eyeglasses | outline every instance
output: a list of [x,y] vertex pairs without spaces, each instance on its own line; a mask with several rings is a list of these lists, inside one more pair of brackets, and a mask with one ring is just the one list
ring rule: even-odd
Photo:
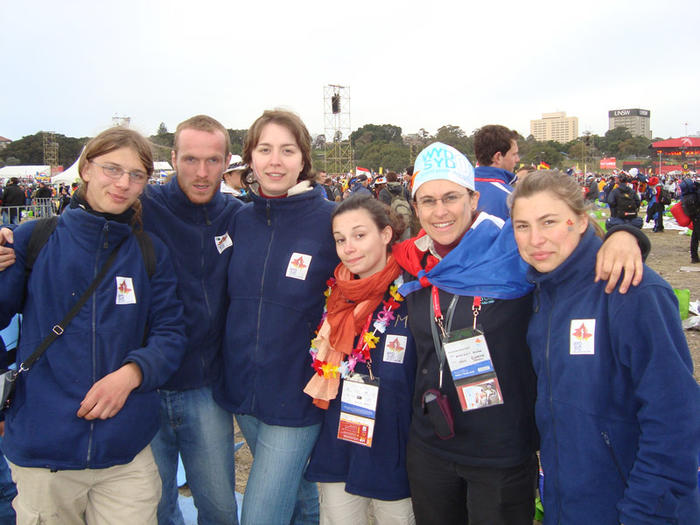
[[419,206],[429,209],[432,209],[436,207],[438,202],[441,201],[444,206],[448,207],[455,204],[469,193],[449,193],[440,198],[427,197],[419,199],[417,202]]
[[110,179],[117,180],[121,178],[126,173],[128,173],[130,182],[138,184],[144,184],[148,179],[148,175],[146,172],[139,170],[128,171],[121,167],[121,166],[109,164],[100,164],[91,160],[90,162],[101,168],[105,176],[109,177]]

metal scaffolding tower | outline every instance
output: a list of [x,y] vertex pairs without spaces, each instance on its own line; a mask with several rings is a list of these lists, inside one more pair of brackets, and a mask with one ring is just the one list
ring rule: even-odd
[[350,121],[350,90],[349,86],[327,85],[324,88],[324,131],[326,140],[325,144],[324,159],[325,171],[332,175],[341,175],[353,171],[353,153],[350,141],[351,126]]
[[44,164],[52,167],[58,166],[58,153],[59,145],[56,141],[55,132],[47,131],[42,132],[43,138],[43,154]]

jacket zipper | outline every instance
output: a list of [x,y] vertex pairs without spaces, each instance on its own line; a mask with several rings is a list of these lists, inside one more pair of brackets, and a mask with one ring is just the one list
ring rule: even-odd
[[[262,315],[263,295],[265,281],[271,249],[274,239],[275,230],[272,227],[270,238],[268,242],[264,263],[262,268],[262,272],[260,288],[260,294],[256,330],[256,337],[255,352],[257,356],[260,344],[260,336]],[[268,200],[266,204],[266,213],[268,226],[272,226],[271,221],[270,204]],[[252,390],[251,411],[252,412],[255,405],[256,398],[255,397],[255,390],[253,386]]]
[[[210,303],[207,292],[205,270],[206,270],[205,263],[206,237],[207,233],[202,231],[201,236],[200,250],[201,258],[201,276],[200,281],[203,293],[204,300],[210,320],[209,326],[211,326],[211,321],[212,315]],[[206,225],[211,225],[206,212],[206,208],[203,208],[205,219]]]
[[623,483],[626,484],[626,478],[623,474],[623,472],[617,459],[614,452],[608,433],[602,430],[601,435],[609,451],[614,464],[617,471]]
[[[92,314],[91,318],[92,330],[92,384],[94,385],[96,381],[97,370],[96,353],[96,333],[97,329],[96,325],[97,291],[96,289],[91,298],[92,306]],[[91,464],[93,438],[95,422],[91,420],[89,432],[87,456],[86,461],[88,469]],[[104,239],[103,248],[106,251],[109,247],[108,235],[109,229],[109,225],[105,224],[103,228]],[[93,276],[93,279],[97,277],[101,251],[98,247],[96,254]]]
[[[551,373],[550,353],[551,331],[551,324],[555,300],[554,299],[555,292],[553,292],[549,309],[547,328],[547,338],[545,356],[546,364],[548,393],[547,391],[549,405],[553,439],[555,444],[555,459],[556,463],[555,488],[557,495],[557,512],[556,523],[561,523],[561,502],[559,496],[560,493],[558,480],[559,474],[559,465],[558,442],[556,434],[556,419],[554,414]],[[537,310],[539,310],[539,299],[538,301]],[[539,287],[539,282],[537,286]]]

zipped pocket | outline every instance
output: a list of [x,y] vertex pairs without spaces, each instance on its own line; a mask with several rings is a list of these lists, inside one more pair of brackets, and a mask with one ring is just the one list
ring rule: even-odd
[[609,437],[606,431],[602,431],[601,435],[608,449],[616,469],[623,483],[626,485],[626,478],[624,475],[616,456]]

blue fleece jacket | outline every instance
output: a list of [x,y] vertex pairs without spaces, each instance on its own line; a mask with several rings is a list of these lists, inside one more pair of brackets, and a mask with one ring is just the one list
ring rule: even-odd
[[[342,391],[342,381],[338,394],[325,412],[321,432],[311,457],[305,476],[307,480],[318,482],[344,482],[346,492],[370,498],[385,500],[396,500],[410,497],[406,466],[406,446],[410,429],[412,396],[415,382],[416,354],[415,344],[408,325],[407,304],[405,300],[395,312],[396,317],[390,324],[371,353],[373,374],[380,379],[373,440],[371,448],[337,439]],[[397,340],[404,348],[400,363],[387,344]],[[364,374],[369,374],[366,365],[358,362],[354,371]],[[373,321],[383,307],[381,303],[373,314]]]
[[180,367],[162,387],[167,390],[186,390],[211,385],[221,368],[221,348],[227,304],[226,285],[226,274],[231,253],[230,244],[226,239],[230,239],[234,214],[241,207],[241,202],[217,191],[211,201],[205,204],[194,204],[184,195],[175,177],[164,186],[149,186],[142,199],[144,228],[160,237],[165,243],[173,256],[172,261],[178,281],[177,294],[184,304],[185,312],[184,319],[187,338],[185,356]]
[[478,205],[478,209],[506,220],[510,217],[507,201],[508,195],[512,192],[513,188],[511,185],[515,175],[504,169],[487,166],[479,166],[475,168],[475,188],[480,194]]
[[[0,325],[5,325],[16,312],[24,313],[17,362],[26,360],[55,324],[63,318],[90,284],[119,242],[126,238],[113,265],[94,293],[72,321],[30,370],[18,376],[14,401],[7,412],[3,451],[12,462],[21,466],[60,469],[103,468],[127,463],[153,439],[159,424],[159,398],[156,391],[178,367],[183,355],[185,337],[182,316],[182,305],[175,293],[176,281],[169,253],[163,243],[153,237],[157,272],[149,279],[138,242],[127,224],[107,220],[79,208],[66,210],[60,217],[55,230],[39,254],[27,282],[25,274],[25,253],[35,222],[24,223],[14,231],[14,246],[17,262],[0,274]],[[143,374],[142,384],[129,395],[123,408],[111,419],[89,421],[76,416],[80,403],[94,383],[129,362],[137,363]],[[144,344],[144,336],[147,325],[149,330]]]
[[318,186],[311,191],[279,199],[266,199],[253,194],[251,203],[245,205],[236,216],[233,253],[229,267],[228,286],[230,301],[225,330],[223,377],[214,392],[215,399],[230,412],[255,416],[267,424],[297,427],[321,422],[321,412],[302,390],[313,374],[308,348],[322,314],[326,283],[338,262],[331,230],[331,214],[335,204],[324,199]]
[[529,324],[528,341],[538,379],[536,418],[541,437],[541,459],[544,472],[544,492],[545,522],[578,525],[623,523],[629,525],[678,523],[683,524],[700,523],[697,483],[697,463],[700,446],[700,392],[693,375],[693,367],[678,313],[678,303],[670,286],[646,266],[642,283],[624,295],[604,293],[605,282],[594,283],[595,256],[601,244],[590,227],[574,251],[565,262],[552,272],[542,275],[532,269],[528,277],[536,283],[533,315]]

